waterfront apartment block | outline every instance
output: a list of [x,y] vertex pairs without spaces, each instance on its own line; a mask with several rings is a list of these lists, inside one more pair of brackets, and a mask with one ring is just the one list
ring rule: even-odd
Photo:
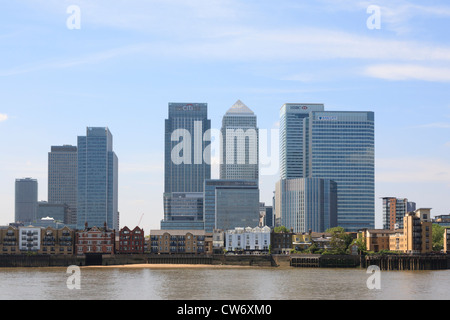
[[260,228],[261,227],[249,228],[251,227],[243,228],[236,228],[232,230],[227,230],[225,237],[225,246],[226,250],[232,252],[236,251],[255,252],[264,252],[268,253],[271,242],[271,230],[268,226]]
[[24,254],[26,253],[60,255],[73,255],[74,239],[74,232],[67,227],[56,229],[49,227],[45,228],[29,226],[16,228],[11,226],[4,229],[0,229],[0,254]]
[[123,227],[119,232],[119,240],[116,253],[121,254],[144,254],[145,239],[144,230],[136,226],[133,230],[127,227]]
[[92,227],[88,227],[87,222],[84,230],[76,232],[75,252],[77,255],[90,254],[115,254],[115,230],[108,228],[106,222],[102,228],[96,226]]
[[430,253],[432,250],[432,234],[431,209],[424,208],[416,210],[414,213],[408,213],[404,220],[404,235],[406,238],[406,252],[415,254],[419,254]]
[[417,209],[415,212],[407,213],[403,220],[404,229],[390,230],[385,230],[367,229],[361,230],[358,236],[364,240],[365,240],[367,250],[377,252],[383,250],[397,251],[399,252],[411,254],[424,254],[432,252],[432,224],[430,216],[431,209],[427,208]]
[[19,247],[19,229],[12,226],[8,226],[10,227],[0,229],[0,255],[15,254],[20,254]]
[[208,234],[203,230],[152,230],[150,233],[150,242],[149,244],[150,252],[154,254],[187,254],[200,255],[212,253],[212,234]]
[[[366,250],[371,251],[378,252],[384,250],[390,250],[390,240],[392,236],[399,232],[389,230],[381,229],[367,229],[362,231],[359,235],[360,239],[364,240],[366,244]],[[397,243],[402,240],[403,237],[399,236],[397,239]],[[400,250],[401,245],[395,250]]]

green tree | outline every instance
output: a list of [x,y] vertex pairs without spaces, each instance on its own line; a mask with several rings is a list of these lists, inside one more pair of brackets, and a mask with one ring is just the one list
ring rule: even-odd
[[350,235],[346,233],[344,228],[340,227],[335,227],[327,230],[326,229],[326,233],[330,233],[331,234],[330,249],[330,253],[333,254],[339,255],[343,254],[347,254],[347,252],[348,248],[353,241],[353,239]]
[[274,230],[275,233],[289,233],[290,231],[289,229],[284,226],[278,226],[280,227],[275,227]]
[[441,251],[443,248],[443,240],[444,236],[445,228],[438,224],[433,224],[432,227],[432,245],[433,251]]

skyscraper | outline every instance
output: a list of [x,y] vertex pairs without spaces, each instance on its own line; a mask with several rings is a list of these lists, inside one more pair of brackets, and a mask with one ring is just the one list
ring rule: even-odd
[[220,171],[220,179],[232,179],[259,180],[259,131],[257,125],[257,118],[253,111],[248,108],[245,104],[238,100],[226,113],[223,118],[221,132],[222,137]]
[[38,182],[36,179],[27,178],[23,179],[16,179],[15,184],[15,223],[29,223],[35,221],[37,217],[38,197]]
[[414,212],[416,209],[416,204],[413,202],[409,202],[407,198],[386,197],[382,198],[383,206],[383,229],[389,230],[404,229],[403,220],[406,215],[410,212]]
[[221,179],[217,180],[205,180],[204,195],[204,211],[205,231],[211,233],[216,229],[228,230],[240,227],[257,227],[259,223],[259,189],[257,180],[240,180]]
[[308,159],[309,163],[309,176],[332,180],[337,183],[338,199],[338,225],[349,231],[355,232],[359,229],[375,227],[375,190],[374,129],[374,112],[361,112],[329,111],[327,112],[312,112],[308,120],[310,131],[309,139],[310,143]]
[[165,176],[164,199],[164,219],[161,223],[161,229],[204,229],[204,221],[198,217],[203,214],[203,201],[200,196],[203,192],[204,181],[211,178],[211,154],[210,149],[211,139],[210,135],[211,123],[207,116],[207,103],[169,103],[169,115],[165,122]]
[[324,111],[323,105],[313,104],[286,104],[281,108],[280,119],[280,166],[281,179],[304,178],[319,178],[336,182],[337,186],[338,216],[338,225],[349,231],[356,231],[363,228],[374,228],[375,220],[374,187],[374,112],[368,112]]
[[64,146],[52,146],[48,156],[48,200],[49,204],[66,204],[68,207],[68,211],[67,218],[64,222],[68,224],[77,224],[77,165],[78,160],[77,153],[77,147],[66,145]]
[[328,229],[337,226],[337,185],[334,181],[317,178],[295,178],[293,179],[283,179],[278,182],[276,186],[276,192],[279,196],[279,199],[277,215],[281,225],[287,226],[295,232],[323,232]]
[[86,223],[91,227],[103,227],[106,222],[108,229],[119,230],[118,193],[118,159],[113,150],[113,138],[111,133],[108,128],[100,127],[87,127],[86,136],[78,136],[78,152],[77,199],[77,229],[84,229]]

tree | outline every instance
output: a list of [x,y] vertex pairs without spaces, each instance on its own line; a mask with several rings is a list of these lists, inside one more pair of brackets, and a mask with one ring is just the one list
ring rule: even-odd
[[445,229],[444,227],[438,224],[433,224],[432,227],[432,245],[433,251],[439,252],[439,251],[443,250],[443,241]]
[[278,226],[280,227],[275,227],[274,230],[275,233],[289,233],[290,231],[289,229],[284,226]]
[[330,252],[333,254],[341,255],[342,254],[346,254],[348,248],[353,241],[353,239],[350,235],[346,233],[344,228],[340,227],[336,227],[326,230],[326,233],[330,233],[331,235],[330,247]]

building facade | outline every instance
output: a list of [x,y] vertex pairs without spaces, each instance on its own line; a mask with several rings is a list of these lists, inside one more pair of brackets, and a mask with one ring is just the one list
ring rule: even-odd
[[300,178],[296,179],[283,179],[278,182],[276,186],[276,195],[277,219],[281,225],[293,230],[297,233],[309,232],[311,230],[314,232],[323,232],[328,229],[337,226],[337,185],[334,181],[315,178]]
[[74,255],[75,232],[66,226],[60,229],[55,229],[50,227],[42,228],[41,237],[41,254],[62,255]]
[[15,227],[9,226],[10,227],[0,229],[0,254],[5,255],[13,255],[18,254],[20,253],[19,246],[19,229]]
[[37,219],[38,197],[38,182],[36,179],[27,178],[23,179],[16,179],[15,184],[15,223],[30,223]]
[[414,202],[410,202],[405,198],[385,197],[382,198],[383,204],[383,229],[390,230],[403,229],[403,219],[408,212],[413,212],[416,210],[416,206]]
[[113,149],[113,136],[108,128],[96,127],[87,127],[86,136],[78,136],[78,145],[77,164],[78,168],[77,179],[77,228],[82,230],[86,223],[93,226],[103,226],[106,221],[109,229],[119,230],[118,191],[118,159]]
[[270,248],[271,240],[271,229],[268,227],[264,227],[262,228],[258,227],[252,228],[249,227],[245,228],[236,228],[232,230],[227,230],[225,236],[225,242],[226,250],[232,252],[264,252],[268,253]]
[[281,179],[306,178],[319,178],[333,181],[337,183],[338,203],[338,225],[349,231],[356,231],[362,228],[375,228],[374,179],[374,112],[368,112],[324,111],[323,104],[285,104],[280,110],[280,171]]
[[398,241],[394,240],[397,247],[394,251],[400,251],[404,244],[400,244],[400,241],[402,241],[401,237],[395,237],[399,236],[398,232],[385,229],[367,229],[362,231],[362,232],[358,234],[358,238],[363,240],[366,244],[366,250],[370,251],[377,252],[384,250],[391,250],[392,246],[393,239],[398,239]]
[[253,228],[259,226],[259,190],[257,180],[220,180],[205,180],[204,187],[204,214],[205,228],[206,232],[211,233],[216,229],[228,230],[244,226]]
[[150,233],[150,252],[154,254],[182,254],[203,255],[212,253],[212,237],[203,230],[152,230]]
[[84,230],[75,232],[76,241],[75,239],[75,254],[79,255],[92,254],[115,254],[115,235],[116,233],[114,229],[111,229],[104,225],[103,228],[95,226],[90,228],[86,223]]
[[404,252],[414,254],[424,254],[432,252],[432,234],[431,209],[427,208],[422,208],[407,214],[404,219],[404,234],[406,246]]
[[293,241],[295,233],[291,231],[288,232],[272,232],[271,235],[271,253],[274,254],[288,254],[292,251]]
[[253,111],[248,108],[242,101],[238,100],[225,114],[222,121],[221,135],[222,137],[220,171],[220,179],[230,179],[234,180],[238,179],[249,180],[259,180],[259,130],[257,126],[257,118]]
[[161,229],[166,230],[193,229],[197,229],[199,230],[204,229],[205,223],[203,214],[204,206],[204,194],[201,192],[175,192],[171,193],[166,193],[164,197],[165,219],[161,223]]
[[119,242],[117,247],[116,245],[116,253],[123,254],[143,254],[145,247],[145,239],[144,230],[138,227],[131,229],[127,227],[123,227],[119,232]]
[[52,146],[48,156],[48,203],[53,204],[68,205],[68,211],[67,216],[64,221],[67,224],[75,225],[77,221],[77,173],[78,162],[77,147],[76,146],[65,145],[63,146]]
[[60,203],[52,203],[41,201],[38,202],[37,217],[37,221],[44,218],[48,218],[48,217],[52,218],[56,221],[67,224],[71,221],[71,216],[70,218],[71,213],[70,209],[68,205],[64,203],[58,204]]
[[74,251],[74,231],[67,227],[63,227],[59,229],[55,229],[51,227],[38,227],[34,226],[22,227],[16,228],[11,226],[4,229],[0,229],[0,254],[6,255],[10,254],[14,255],[21,254],[26,254],[30,253],[42,255],[73,255]]
[[[161,229],[204,229],[204,221],[192,220],[192,214],[188,215],[189,219],[183,220],[180,211],[176,212],[172,211],[173,208],[187,207],[187,211],[191,211],[193,204],[192,199],[196,197],[198,193],[203,193],[203,188],[204,180],[211,178],[211,156],[210,152],[211,136],[211,122],[208,118],[207,108],[207,104],[203,103],[169,103],[169,115],[165,122],[165,158],[164,162],[165,168],[164,177],[165,181],[164,188],[164,218],[161,224]],[[175,193],[180,194],[185,194],[184,198],[178,197]],[[182,205],[183,199],[187,202]],[[172,201],[178,202],[172,205]],[[192,196],[188,195],[192,192]]]
[[427,208],[422,208],[412,212],[407,213],[403,220],[404,229],[389,230],[385,229],[361,230],[357,237],[365,240],[367,250],[377,252],[383,250],[396,251],[408,254],[426,254],[432,252],[432,234],[431,209]]

